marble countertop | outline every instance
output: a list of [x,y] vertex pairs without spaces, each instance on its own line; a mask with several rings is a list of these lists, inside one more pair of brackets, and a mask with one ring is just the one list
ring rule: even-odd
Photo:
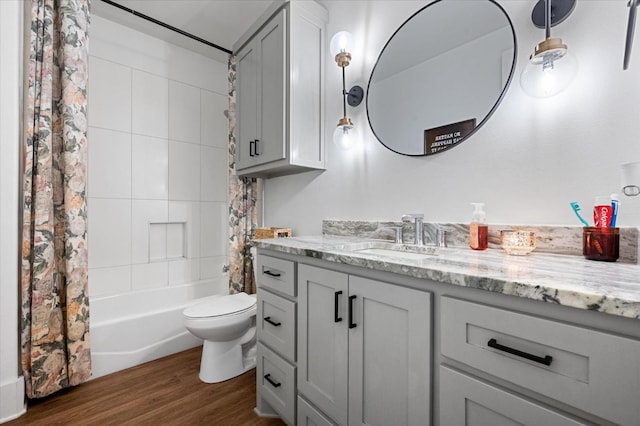
[[[640,320],[640,265],[592,261],[576,256],[562,255],[533,252],[525,256],[510,256],[500,249],[490,249],[483,251],[474,251],[463,247],[447,248],[425,248],[423,256],[411,252],[405,257],[400,254],[391,256],[367,253],[358,250],[379,247],[402,249],[401,246],[382,241],[367,240],[351,237],[317,236],[302,236],[286,238],[254,240],[254,245],[261,249],[315,258],[337,263],[356,266],[461,286],[474,288],[577,308],[591,310]],[[411,246],[403,246],[408,250],[412,250]]]

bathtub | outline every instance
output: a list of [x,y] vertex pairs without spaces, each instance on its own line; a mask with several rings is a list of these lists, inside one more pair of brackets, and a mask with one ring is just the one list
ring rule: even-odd
[[216,280],[205,280],[178,286],[173,286],[103,297],[92,298],[90,302],[91,315],[90,320],[92,368],[92,378],[96,378],[178,352],[200,345],[203,341],[190,334],[184,327],[182,313],[184,309],[206,297],[214,296],[227,286],[227,277]]

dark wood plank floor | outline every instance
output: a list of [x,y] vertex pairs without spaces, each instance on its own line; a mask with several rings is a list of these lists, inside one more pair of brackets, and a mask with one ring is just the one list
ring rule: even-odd
[[30,401],[26,415],[4,424],[8,426],[29,425],[205,425],[227,426],[244,425],[258,426],[285,425],[281,420],[260,418],[254,412],[256,396],[255,387],[255,369],[229,381],[215,384],[207,384],[200,381],[198,377],[201,347],[192,349],[84,383],[76,387],[63,390],[46,398]]

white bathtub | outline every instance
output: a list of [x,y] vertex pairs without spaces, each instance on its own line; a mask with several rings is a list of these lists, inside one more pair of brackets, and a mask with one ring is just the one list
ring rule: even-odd
[[178,286],[174,286],[104,297],[98,297],[90,299],[90,332],[92,360],[92,378],[96,378],[200,345],[202,341],[189,333],[184,326],[182,314],[184,308],[198,302],[204,297],[215,295],[217,289],[226,288],[228,278],[220,278],[225,282],[208,280]]

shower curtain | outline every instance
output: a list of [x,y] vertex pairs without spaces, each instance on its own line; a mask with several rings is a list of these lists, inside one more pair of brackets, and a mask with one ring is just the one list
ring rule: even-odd
[[29,32],[30,50],[26,72],[25,121],[25,138],[23,148],[23,210],[21,288],[21,360],[28,398],[43,397],[63,388],[76,385],[88,379],[91,374],[89,336],[89,304],[87,288],[87,211],[85,202],[87,153],[87,102],[86,98],[89,9],[88,0],[32,0]]
[[237,177],[235,169],[235,157],[236,143],[235,139],[236,113],[236,56],[230,55],[228,66],[229,107],[227,117],[229,121],[229,233],[230,250],[228,271],[229,275],[229,293],[245,292],[251,294],[256,292],[255,280],[250,249],[250,241],[253,237],[253,233],[257,225],[257,211],[256,207],[257,195],[257,183],[255,179]]

